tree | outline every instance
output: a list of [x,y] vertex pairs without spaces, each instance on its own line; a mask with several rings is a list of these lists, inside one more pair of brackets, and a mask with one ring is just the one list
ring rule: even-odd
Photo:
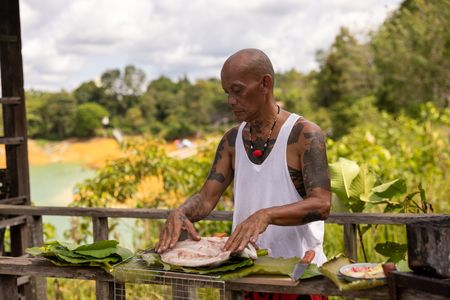
[[318,102],[322,105],[328,107],[340,101],[346,101],[348,104],[357,99],[374,93],[377,82],[377,76],[372,53],[368,45],[360,44],[347,28],[342,27],[328,53],[318,52],[318,59],[321,66],[317,77],[318,81],[317,94],[318,92]]
[[421,103],[432,101],[440,107],[449,106],[450,96],[450,2],[446,0],[429,1],[419,0],[409,0],[402,3],[401,7],[385,22],[375,35],[372,42],[372,46],[375,52],[376,63],[382,82],[377,92],[378,96],[378,106],[395,113],[405,108],[408,112],[416,113]]
[[90,137],[95,135],[98,129],[102,128],[102,119],[108,115],[108,111],[102,106],[98,104],[94,103],[85,103],[77,107],[75,119],[74,135],[80,137]]
[[46,127],[48,130],[46,133],[49,138],[53,138],[62,139],[70,136],[72,132],[74,127],[74,123],[76,108],[76,101],[74,97],[70,94],[64,91],[52,94],[48,98],[44,106],[42,106],[40,112],[42,120],[44,120],[47,125]]

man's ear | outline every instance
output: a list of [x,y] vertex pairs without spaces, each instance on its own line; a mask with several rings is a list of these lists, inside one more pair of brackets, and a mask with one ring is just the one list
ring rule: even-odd
[[265,74],[262,79],[261,82],[261,87],[267,92],[271,91],[273,88],[273,79],[271,75],[267,74]]

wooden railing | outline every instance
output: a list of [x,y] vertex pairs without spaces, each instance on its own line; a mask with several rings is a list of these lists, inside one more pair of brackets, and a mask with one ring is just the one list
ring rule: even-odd
[[[108,227],[108,218],[128,218],[151,219],[166,219],[170,211],[159,209],[104,208],[55,207],[39,207],[12,205],[0,205],[0,215],[17,216],[15,224],[26,216],[26,220],[23,225],[35,229],[32,233],[32,244],[39,245],[43,243],[42,216],[56,216],[89,217],[92,219],[94,241],[108,239],[109,230]],[[357,224],[388,224],[395,225],[408,224],[420,221],[431,221],[448,220],[450,215],[446,214],[391,214],[385,213],[381,214],[367,213],[335,213],[330,215],[326,222],[329,223],[339,224],[344,226],[344,252],[347,256],[356,260],[357,256],[357,235],[356,228]],[[77,277],[85,279],[96,279],[96,293],[97,299],[107,299],[112,297],[112,292],[113,286],[110,278],[101,272],[88,274]],[[3,286],[8,282],[2,274],[26,275],[26,272],[22,273],[17,270],[13,270],[11,262],[4,265],[0,264],[0,290],[3,290]],[[205,219],[217,221],[231,221],[233,212],[229,211],[214,211]],[[53,271],[42,268],[44,272],[43,276],[78,278],[74,275],[66,274],[68,270],[60,271]],[[39,275],[39,272],[30,271],[27,275]],[[42,291],[39,300],[46,296]],[[75,274],[79,269],[72,269]],[[27,264],[23,259],[20,263]],[[0,291],[0,298],[3,299],[2,294]]]

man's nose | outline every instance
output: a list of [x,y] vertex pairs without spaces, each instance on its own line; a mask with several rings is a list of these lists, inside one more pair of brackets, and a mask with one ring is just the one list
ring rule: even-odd
[[235,95],[229,94],[228,97],[228,105],[232,106],[233,105],[237,104],[237,97]]

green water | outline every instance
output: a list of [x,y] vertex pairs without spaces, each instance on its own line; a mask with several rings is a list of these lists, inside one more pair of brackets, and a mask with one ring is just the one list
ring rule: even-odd
[[[30,179],[31,199],[34,205],[39,206],[68,206],[72,200],[74,191],[76,184],[95,175],[95,171],[84,167],[78,164],[60,163],[52,163],[50,164],[30,167]],[[63,233],[70,228],[70,217],[60,216],[43,216],[43,223],[49,223],[55,226],[56,230],[56,239],[61,240],[66,240]],[[120,219],[116,230],[119,234],[121,246],[132,248],[131,236],[130,231],[132,231],[134,226],[134,219]]]
[[[68,206],[72,199],[73,191],[77,183],[79,183],[95,174],[95,171],[85,168],[78,164],[60,163],[53,163],[44,165],[30,167],[30,179],[31,199],[34,205],[39,206]],[[63,239],[63,234],[65,230],[69,229],[70,225],[70,217],[48,216],[44,216],[43,222],[53,224],[56,228],[57,239]]]

